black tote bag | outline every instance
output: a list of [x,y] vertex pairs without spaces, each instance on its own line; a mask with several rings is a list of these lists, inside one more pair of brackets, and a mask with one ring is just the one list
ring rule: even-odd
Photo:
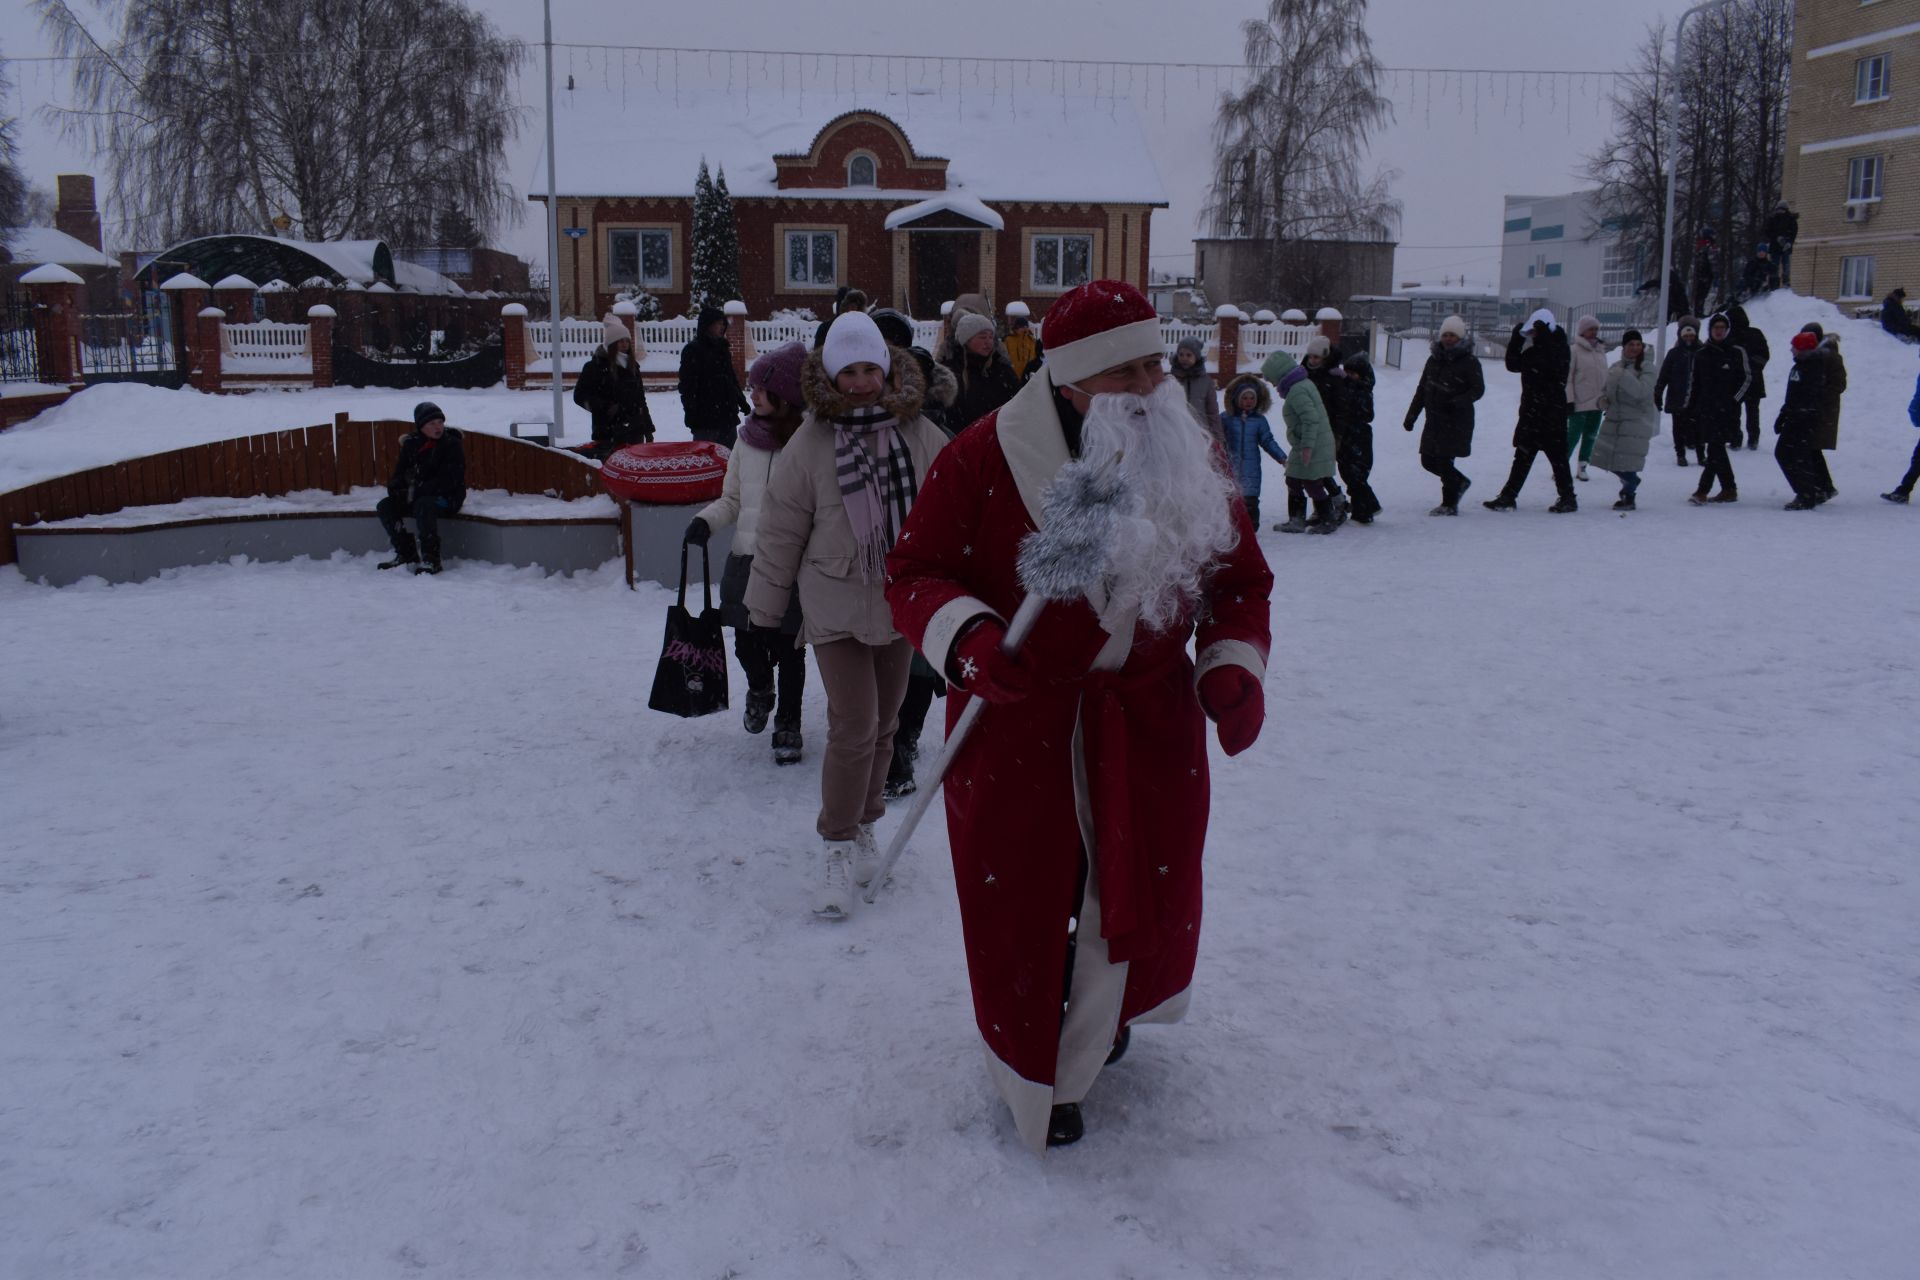
[[707,550],[703,546],[703,611],[696,617],[687,610],[688,546],[683,544],[678,601],[668,609],[660,658],[648,705],[650,709],[686,718],[705,716],[728,708],[728,673],[720,611],[713,606],[710,565]]

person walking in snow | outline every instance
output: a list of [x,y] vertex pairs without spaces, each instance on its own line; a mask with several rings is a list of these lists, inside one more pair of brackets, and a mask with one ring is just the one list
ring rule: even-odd
[[[1187,1005],[1199,943],[1209,788],[1207,721],[1230,756],[1249,748],[1262,727],[1273,579],[1208,432],[1197,430],[1180,389],[1166,380],[1160,322],[1147,298],[1126,282],[1098,280],[1063,294],[1046,316],[1047,362],[1009,403],[959,436],[942,456],[889,559],[888,598],[901,631],[951,680],[950,727],[975,697],[988,704],[945,777],[947,828],[977,1028],[989,1054],[989,1076],[1011,1109],[1019,1136],[1034,1150],[1076,1142],[1086,1127],[1081,1107],[1101,1070],[1127,1048],[1131,1025],[1180,1020]],[[1138,509],[1136,552],[1116,561],[1103,598],[1048,602],[1018,653],[1004,652],[1006,626],[1027,594],[1016,569],[1023,540],[1045,521],[1041,496],[1073,458],[1114,466]]]
[[1823,499],[1824,487],[1817,444],[1825,414],[1827,363],[1818,355],[1819,336],[1802,330],[1791,341],[1792,361],[1782,404],[1776,417],[1776,460],[1795,496],[1784,509],[1798,511],[1815,509]]
[[[1326,408],[1306,369],[1285,351],[1276,351],[1263,363],[1262,374],[1279,393],[1288,446],[1286,474],[1288,520],[1273,527],[1278,532],[1332,534],[1345,519],[1345,507],[1334,498],[1328,483],[1336,468],[1336,444]],[[1310,521],[1305,517],[1309,497],[1315,513]]]
[[1776,288],[1778,281],[1778,269],[1771,256],[1770,246],[1764,242],[1755,245],[1753,254],[1744,267],[1741,280],[1741,295],[1745,298],[1752,298]]
[[1570,366],[1565,392],[1566,402],[1573,407],[1567,418],[1567,450],[1570,455],[1578,449],[1578,467],[1576,479],[1587,480],[1587,464],[1592,453],[1602,417],[1600,396],[1608,375],[1607,348],[1601,339],[1598,318],[1589,315],[1581,317],[1575,324],[1575,337],[1570,347]]
[[[1688,501],[1693,505],[1737,502],[1737,486],[1728,450],[1737,449],[1742,438],[1743,403],[1751,380],[1745,350],[1731,340],[1731,322],[1725,314],[1715,314],[1709,321],[1709,339],[1695,359],[1693,396],[1697,437],[1704,442],[1707,458],[1698,487]],[[1711,491],[1716,479],[1720,485],[1718,494]]]
[[1621,491],[1612,508],[1619,511],[1635,511],[1637,491],[1653,437],[1658,433],[1659,415],[1654,398],[1655,375],[1646,362],[1646,347],[1638,330],[1628,330],[1623,334],[1620,359],[1610,367],[1596,402],[1604,415],[1591,451],[1591,465],[1614,473],[1621,481]]
[[1016,300],[1006,306],[1006,333],[1002,340],[1002,345],[1023,386],[1038,364],[1040,357],[1038,337],[1031,324],[1031,310],[1025,302]]
[[805,406],[801,391],[801,374],[809,352],[796,340],[771,349],[759,357],[749,371],[748,396],[754,411],[741,427],[729,460],[722,495],[690,521],[684,542],[704,548],[715,531],[731,526],[736,530],[721,582],[722,623],[735,629],[735,653],[749,681],[743,719],[747,733],[760,735],[773,720],[772,754],[776,765],[798,764],[802,757],[801,717],[806,677],[806,654],[798,639],[802,620],[796,595],[775,628],[755,627],[744,599],[750,580],[761,508],[780,455],[801,424]]
[[1677,466],[1688,466],[1687,449],[1693,449],[1701,465],[1705,465],[1705,451],[1703,442],[1695,438],[1694,369],[1701,348],[1698,321],[1687,315],[1679,321],[1676,345],[1668,351],[1659,371],[1655,387],[1656,407],[1672,417],[1672,434]]
[[1778,264],[1780,284],[1784,286],[1790,285],[1790,265],[1799,225],[1799,215],[1791,210],[1785,201],[1780,201],[1767,219],[1764,229],[1771,243],[1771,257]]
[[920,413],[925,389],[918,365],[905,351],[888,347],[874,321],[862,312],[849,312],[835,319],[825,343],[805,364],[800,385],[809,411],[775,466],[762,506],[745,602],[755,626],[778,627],[797,589],[802,612],[801,639],[811,646],[827,697],[828,741],[824,757],[817,831],[821,841],[813,910],[822,919],[844,920],[851,911],[853,881],[864,884],[878,869],[880,858],[873,825],[884,813],[883,787],[914,649],[894,628],[886,598],[886,560],[947,436]]
[[[1920,481],[1920,443],[1916,443],[1909,466],[1902,479],[1892,490],[1881,495],[1885,500],[1899,504],[1907,504],[1917,481]],[[1920,429],[1920,378],[1916,378],[1915,392],[1907,410],[1910,422],[1916,429]]]
[[1822,362],[1823,370],[1824,409],[1819,429],[1814,437],[1815,453],[1813,459],[1814,469],[1819,481],[1819,503],[1831,500],[1837,493],[1824,452],[1836,449],[1842,402],[1848,383],[1845,363],[1840,352],[1839,334],[1828,334],[1818,322],[1811,322],[1802,327],[1802,332],[1813,333],[1819,341],[1814,356]]
[[[466,495],[465,466],[462,433],[447,426],[444,413],[433,402],[420,402],[413,411],[415,429],[402,439],[398,459],[387,486],[388,494],[376,504],[376,514],[393,547],[395,556],[377,566],[384,570],[410,565],[415,573],[439,574],[442,568],[438,519],[459,513]],[[408,533],[402,522],[410,515],[419,536]]]
[[1325,479],[1329,498],[1338,505],[1342,522],[1352,513],[1353,504],[1349,503],[1338,478],[1340,459],[1344,448],[1347,405],[1344,393],[1344,371],[1340,363],[1338,351],[1326,335],[1317,333],[1308,340],[1299,363],[1318,392],[1333,434],[1335,471]]
[[1760,405],[1766,395],[1764,370],[1771,357],[1770,347],[1763,331],[1751,323],[1743,307],[1736,305],[1728,309],[1732,340],[1746,352],[1751,379],[1744,403],[1748,450],[1757,450],[1760,437]]
[[1171,364],[1170,375],[1179,386],[1195,418],[1211,436],[1218,440],[1220,408],[1214,377],[1207,369],[1204,357],[1204,345],[1198,337],[1188,336],[1178,343]]
[[1536,456],[1543,453],[1548,457],[1559,499],[1548,509],[1555,514],[1578,511],[1567,453],[1566,389],[1571,360],[1568,341],[1550,309],[1541,308],[1530,316],[1525,326],[1515,325],[1505,353],[1505,367],[1521,376],[1521,401],[1513,441],[1516,456],[1507,481],[1497,496],[1482,503],[1489,511],[1512,511]]
[[678,388],[686,423],[695,440],[717,443],[730,449],[735,444],[740,416],[751,412],[734,369],[732,352],[727,337],[727,317],[721,309],[707,306],[699,313],[696,337],[684,346],[680,358]]
[[1262,451],[1284,467],[1289,457],[1275,439],[1265,414],[1271,406],[1271,396],[1264,381],[1252,374],[1242,374],[1229,385],[1226,398],[1231,408],[1220,415],[1220,426],[1227,458],[1248,512],[1250,522],[1257,528],[1260,520],[1260,497],[1262,490]]
[[1904,288],[1894,288],[1882,302],[1881,323],[1884,331],[1904,342],[1920,342],[1920,331],[1916,331],[1913,319],[1905,305],[1906,292]]
[[950,417],[955,434],[1004,404],[1019,389],[1020,379],[1011,362],[998,343],[993,322],[985,315],[967,311],[954,325],[954,341],[944,365],[956,380],[958,390],[950,410]]
[[1356,351],[1342,360],[1331,383],[1340,406],[1336,431],[1338,472],[1347,489],[1350,518],[1357,524],[1370,525],[1383,506],[1369,483],[1373,461],[1373,434],[1375,375],[1365,351]]
[[1716,235],[1710,228],[1702,228],[1697,236],[1693,262],[1693,308],[1696,315],[1707,313],[1718,278]]
[[1422,467],[1441,480],[1441,503],[1428,513],[1433,516],[1458,516],[1458,502],[1472,482],[1456,468],[1457,458],[1470,456],[1474,429],[1474,404],[1485,395],[1484,373],[1468,339],[1468,330],[1462,316],[1448,315],[1432,345],[1402,426],[1410,433],[1424,411],[1427,420],[1418,445]]
[[592,423],[593,456],[603,459],[618,449],[633,444],[651,442],[655,433],[639,368],[646,354],[619,317],[610,314],[603,319],[604,340],[580,371],[573,397],[575,404],[591,413]]

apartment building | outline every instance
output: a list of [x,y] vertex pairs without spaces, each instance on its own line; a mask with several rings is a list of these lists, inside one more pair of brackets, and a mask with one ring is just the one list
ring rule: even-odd
[[1800,217],[1799,236],[1792,264],[1792,285],[1797,289],[1850,307],[1877,300],[1899,285],[1920,294],[1920,0],[1797,0],[1783,183],[1784,198]]

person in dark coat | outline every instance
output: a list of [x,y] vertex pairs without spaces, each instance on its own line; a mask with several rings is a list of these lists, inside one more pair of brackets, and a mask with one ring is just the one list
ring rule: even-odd
[[1693,264],[1693,311],[1697,315],[1706,313],[1718,278],[1717,248],[1713,231],[1704,227],[1697,236]]
[[722,310],[708,306],[699,313],[696,337],[683,348],[680,359],[678,388],[685,420],[694,439],[714,442],[730,448],[736,443],[739,418],[751,411],[734,369],[733,358],[727,335],[727,318]]
[[1770,359],[1770,347],[1763,331],[1751,324],[1742,306],[1734,305],[1726,313],[1732,327],[1731,339],[1746,352],[1751,382],[1744,402],[1748,450],[1758,449],[1760,435],[1760,405],[1766,394],[1763,372]]
[[1756,245],[1742,272],[1741,285],[1741,295],[1748,299],[1777,287],[1778,272],[1776,264],[1772,261],[1770,246],[1764,242]]
[[[376,513],[393,546],[395,557],[378,565],[381,570],[412,565],[413,571],[437,574],[442,568],[438,519],[459,512],[466,496],[464,451],[460,432],[447,426],[444,413],[433,402],[421,402],[413,411],[415,430],[404,437],[386,497],[376,505]],[[418,532],[418,541],[401,524],[410,515]]]
[[1348,491],[1349,515],[1355,524],[1370,525],[1382,507],[1369,481],[1373,462],[1373,434],[1375,374],[1365,353],[1357,351],[1335,365],[1330,361],[1330,376],[1325,381],[1338,407],[1329,406],[1336,422],[1338,472]]
[[[1666,322],[1671,323],[1684,317],[1688,312],[1689,303],[1684,281],[1675,265],[1669,269],[1668,278]],[[1637,293],[1657,293],[1660,287],[1658,275],[1638,287]]]
[[[1920,480],[1920,444],[1916,444],[1907,470],[1901,481],[1892,490],[1881,495],[1887,501],[1903,505],[1907,504],[1916,482]],[[1916,429],[1920,429],[1920,379],[1916,379],[1915,391],[1908,407],[1909,421]]]
[[[1742,407],[1751,381],[1745,349],[1732,341],[1729,317],[1716,313],[1709,322],[1709,341],[1703,346],[1695,361],[1693,397],[1695,431],[1706,447],[1707,460],[1695,493],[1688,499],[1692,505],[1737,502],[1737,485],[1729,457],[1729,448],[1737,448],[1742,436]],[[1719,493],[1711,493],[1715,479],[1720,483]]]
[[993,322],[988,316],[968,311],[955,322],[954,339],[944,364],[959,386],[949,414],[955,434],[1001,407],[1020,389],[1021,381],[997,339]]
[[640,372],[640,361],[644,359],[644,348],[638,347],[623,322],[611,314],[604,319],[605,339],[581,370],[573,396],[574,403],[592,414],[592,455],[604,459],[616,450],[631,444],[651,442],[655,433]]
[[1778,266],[1780,283],[1784,286],[1790,285],[1790,264],[1799,224],[1799,214],[1792,212],[1786,202],[1779,202],[1768,218],[1764,228],[1772,247],[1771,256]]
[[1810,510],[1819,505],[1824,490],[1817,462],[1818,452],[1814,442],[1821,428],[1826,402],[1825,380],[1826,366],[1817,354],[1819,337],[1803,331],[1792,339],[1792,368],[1788,376],[1784,398],[1776,419],[1776,459],[1795,496],[1785,509]]
[[1916,332],[1914,321],[1905,306],[1906,291],[1902,288],[1895,288],[1883,302],[1881,317],[1882,326],[1885,331],[1905,342],[1911,343],[1920,341],[1920,332]]
[[1419,442],[1421,466],[1442,481],[1441,503],[1428,513],[1434,516],[1457,516],[1459,500],[1472,483],[1455,465],[1458,458],[1470,456],[1474,426],[1474,405],[1486,392],[1479,357],[1473,351],[1464,319],[1456,314],[1446,318],[1432,346],[1404,420],[1404,429],[1410,432],[1424,411],[1427,420]]
[[1819,341],[1814,355],[1823,365],[1824,412],[1820,426],[1814,437],[1814,465],[1820,481],[1820,501],[1824,502],[1837,495],[1824,452],[1836,448],[1842,398],[1847,388],[1847,374],[1837,334],[1829,334],[1815,321],[1803,326],[1802,333],[1813,333]]
[[1670,414],[1673,419],[1673,439],[1677,466],[1688,466],[1687,449],[1693,449],[1700,464],[1705,465],[1704,442],[1695,439],[1693,403],[1694,363],[1700,351],[1698,320],[1689,315],[1681,318],[1678,329],[1678,340],[1663,360],[1655,385],[1656,410]]
[[1567,449],[1567,410],[1566,387],[1571,361],[1570,344],[1550,309],[1542,308],[1530,316],[1525,326],[1515,325],[1506,350],[1505,368],[1521,376],[1521,401],[1513,441],[1516,455],[1508,480],[1498,495],[1482,504],[1492,511],[1512,511],[1537,454],[1547,454],[1559,499],[1548,509],[1554,513],[1571,513],[1578,509]]

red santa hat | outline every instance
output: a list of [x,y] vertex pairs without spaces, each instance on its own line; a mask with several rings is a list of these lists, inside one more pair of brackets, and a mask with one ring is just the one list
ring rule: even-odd
[[1160,321],[1152,305],[1137,288],[1123,281],[1096,280],[1067,292],[1048,309],[1043,325],[1046,365],[1056,386],[1078,381],[1113,367],[1148,355],[1165,355]]

